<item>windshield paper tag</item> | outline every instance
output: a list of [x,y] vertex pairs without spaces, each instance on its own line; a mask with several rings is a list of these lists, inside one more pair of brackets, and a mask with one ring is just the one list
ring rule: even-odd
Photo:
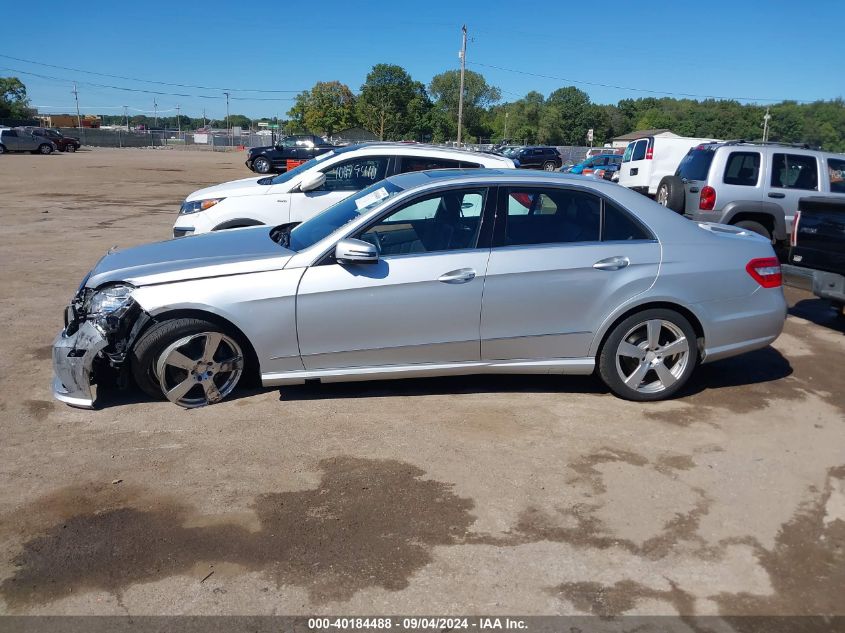
[[359,210],[372,205],[385,198],[389,195],[385,188],[382,187],[361,198],[355,200],[356,206]]

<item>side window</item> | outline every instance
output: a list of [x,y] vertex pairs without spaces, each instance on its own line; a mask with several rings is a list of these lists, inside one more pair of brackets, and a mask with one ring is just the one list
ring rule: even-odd
[[649,232],[643,227],[626,212],[614,204],[605,200],[604,203],[604,214],[602,228],[602,241],[615,241],[644,240],[653,239]]
[[636,143],[629,143],[626,147],[625,151],[622,158],[622,162],[627,162],[631,161],[635,144]]
[[296,139],[292,137],[287,137],[282,140],[282,146],[288,148],[297,146],[296,145]]
[[423,197],[400,208],[364,231],[358,238],[375,245],[382,256],[470,249],[476,247],[481,221],[481,213],[487,193],[487,189],[466,189],[449,191]]
[[805,190],[816,190],[818,182],[816,160],[815,156],[773,153],[771,187]]
[[755,152],[733,152],[728,156],[723,181],[725,184],[745,186],[756,186],[759,174],[761,157],[759,153]]
[[385,178],[388,157],[363,157],[349,160],[341,163],[326,171],[326,181],[320,191],[359,191]]
[[458,168],[460,165],[459,161],[454,160],[414,156],[403,156],[401,159],[401,166],[400,173],[404,173],[418,171],[436,169]]
[[2,133],[4,137],[16,137],[18,136],[17,131],[13,130],[6,130]]
[[468,168],[472,169],[481,168],[481,165],[477,163],[461,161],[459,165],[460,168],[464,169],[468,169]]
[[646,155],[646,151],[648,143],[647,139],[643,139],[636,142],[633,152],[632,161],[636,161],[643,160]]
[[828,175],[830,186],[830,191],[836,193],[845,193],[845,160],[842,160],[830,158],[828,161]]
[[507,188],[506,193],[508,212],[503,231],[499,230],[495,246],[530,245],[595,241],[599,241],[601,199],[591,194],[575,190],[565,189]]

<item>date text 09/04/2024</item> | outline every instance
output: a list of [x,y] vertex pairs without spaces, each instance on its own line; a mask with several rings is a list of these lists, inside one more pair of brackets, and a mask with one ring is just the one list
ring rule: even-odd
[[402,630],[425,630],[432,629],[437,630],[466,629],[493,630],[497,629],[518,630],[527,628],[525,621],[520,619],[489,617],[468,618],[464,617],[407,617],[400,620],[389,617],[353,617],[347,618],[340,617],[336,618],[308,618],[308,628],[312,630],[323,630],[334,629],[347,630],[374,629],[389,630],[395,628]]

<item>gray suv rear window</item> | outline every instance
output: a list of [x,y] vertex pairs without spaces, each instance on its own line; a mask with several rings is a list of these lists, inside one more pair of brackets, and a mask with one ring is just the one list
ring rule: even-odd
[[689,151],[681,161],[675,175],[682,179],[700,181],[706,180],[715,152],[711,149],[700,149],[694,148]]
[[724,184],[747,186],[756,186],[759,174],[761,158],[760,154],[756,152],[731,152],[728,158],[723,180]]
[[809,190],[816,190],[818,182],[817,164],[815,156],[773,153],[771,187]]

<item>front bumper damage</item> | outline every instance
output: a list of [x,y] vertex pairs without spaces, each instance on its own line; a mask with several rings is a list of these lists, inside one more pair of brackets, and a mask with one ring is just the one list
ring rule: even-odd
[[53,381],[53,394],[56,399],[74,407],[93,408],[96,395],[95,386],[92,382],[92,371],[94,360],[101,351],[108,345],[108,341],[92,322],[84,321],[73,334],[67,334],[67,328],[63,329],[54,340],[52,353],[54,374]]

